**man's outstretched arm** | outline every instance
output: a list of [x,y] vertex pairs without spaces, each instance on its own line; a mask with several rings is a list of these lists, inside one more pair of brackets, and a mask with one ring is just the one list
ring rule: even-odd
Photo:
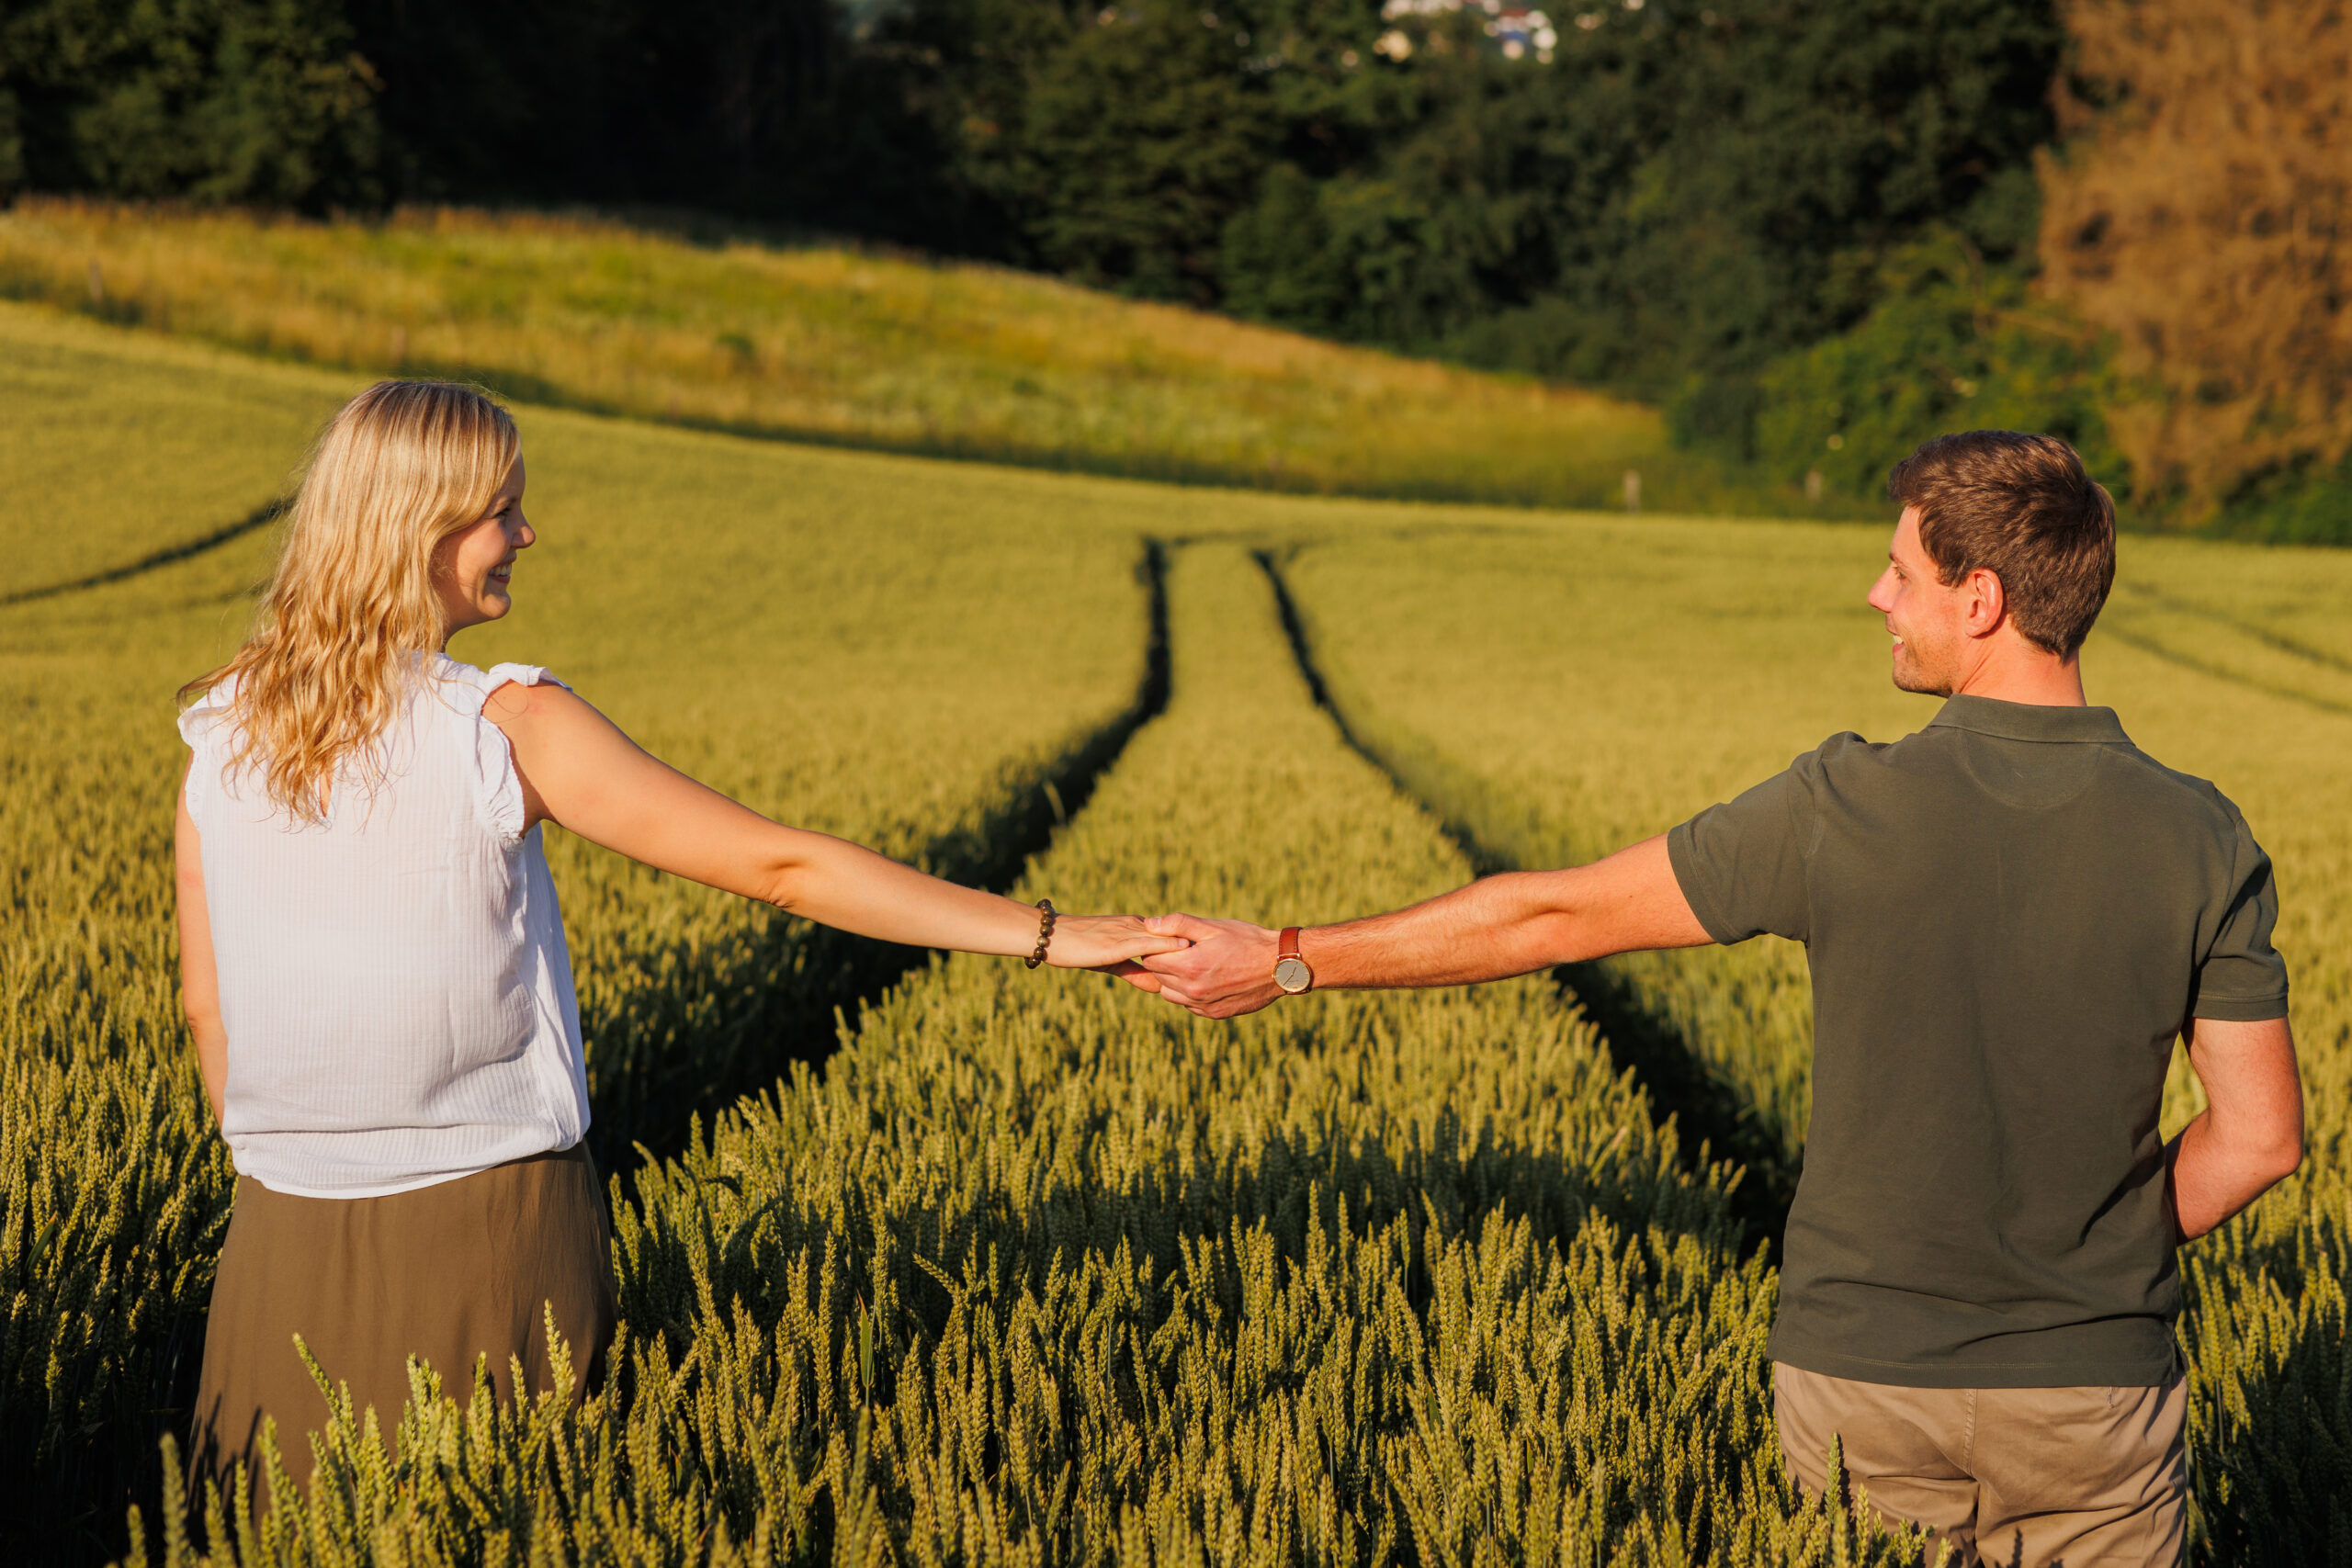
[[[1702,945],[1713,941],[1692,911],[1669,864],[1664,835],[1640,842],[1591,864],[1566,870],[1497,874],[1406,909],[1302,931],[1301,953],[1315,974],[1315,988],[1435,987],[1492,980],[1628,951]],[[1190,937],[1193,947],[1144,961],[1160,981],[1160,995],[1203,1016],[1223,1018],[1256,1010],[1283,994],[1272,979],[1278,932],[1250,924],[1170,914],[1146,922],[1162,933]]]

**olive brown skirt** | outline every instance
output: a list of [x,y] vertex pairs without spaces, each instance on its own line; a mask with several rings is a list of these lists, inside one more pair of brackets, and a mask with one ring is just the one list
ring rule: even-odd
[[529,1393],[546,1393],[553,1382],[543,1321],[549,1305],[582,1388],[598,1380],[616,1318],[605,1211],[594,1165],[582,1145],[413,1190],[374,1198],[326,1199],[280,1194],[240,1176],[210,1306],[190,1455],[192,1474],[227,1479],[239,1461],[254,1463],[264,1416],[274,1418],[282,1459],[296,1481],[307,1480],[312,1462],[305,1433],[324,1427],[330,1409],[294,1345],[298,1334],[332,1385],[347,1385],[356,1415],[373,1405],[388,1446],[409,1399],[406,1362],[413,1353],[440,1375],[444,1395],[464,1402],[473,1393],[476,1358],[485,1358],[500,1400],[514,1396],[512,1360],[521,1359]]

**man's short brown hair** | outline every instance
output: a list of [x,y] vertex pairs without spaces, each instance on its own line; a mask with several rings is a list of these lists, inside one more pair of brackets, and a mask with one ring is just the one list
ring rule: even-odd
[[2115,516],[2109,493],[2088,476],[2075,449],[2057,437],[2003,431],[1981,431],[1944,435],[1923,444],[1892,469],[1888,488],[1894,502],[1920,508],[1920,543],[1948,588],[1979,569],[1992,570],[2002,583],[2009,615],[2025,638],[2050,653],[2070,658],[2079,649],[2108,598],[2115,570]]

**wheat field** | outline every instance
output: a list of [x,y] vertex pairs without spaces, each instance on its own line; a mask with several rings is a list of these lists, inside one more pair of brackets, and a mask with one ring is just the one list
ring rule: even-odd
[[[555,836],[550,853],[572,934],[625,1326],[610,1376],[581,1400],[495,1406],[463,1368],[418,1368],[408,1413],[318,1409],[276,1439],[319,1468],[272,1466],[262,1513],[179,1491],[175,1451],[231,1184],[177,1023],[168,885],[172,689],[234,646],[271,543],[266,509],[352,372],[270,364],[17,307],[0,307],[0,542],[22,567],[0,602],[0,857],[12,913],[0,948],[0,1480],[10,1561],[269,1564],[1899,1562],[1906,1544],[1788,1487],[1774,1449],[1764,1342],[1777,1285],[1768,1239],[1802,1153],[1808,1035],[1800,955],[1758,944],[1456,992],[1324,995],[1226,1025],[1199,1021],[1101,978],[883,949],[779,919]],[[1883,634],[1859,603],[1884,543],[1877,531],[1289,498],[828,450],[523,406],[537,544],[517,568],[515,615],[453,651],[548,664],[660,753],[768,812],[1065,908],[1194,908],[1298,922],[1385,908],[1501,864],[1577,860],[1697,811],[1838,729],[1900,734],[1926,712],[1884,684]],[[2132,540],[2091,681],[2149,750],[2231,790],[2278,859],[2313,1117],[2306,1172],[2188,1257],[2199,1561],[2327,1561],[2352,1530],[2328,1477],[2346,1449],[2346,833],[2335,797],[2352,739],[2338,558]]]

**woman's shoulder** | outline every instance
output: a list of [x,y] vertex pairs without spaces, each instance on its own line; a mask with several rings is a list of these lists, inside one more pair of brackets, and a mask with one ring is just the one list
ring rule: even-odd
[[442,655],[427,670],[433,682],[471,716],[481,716],[487,698],[509,683],[528,687],[545,684],[569,688],[542,666],[503,661],[484,669]]
[[232,671],[198,694],[178,714],[177,728],[184,740],[192,747],[201,747],[230,716],[233,707],[241,676]]
[[508,741],[499,728],[503,703],[491,705],[492,696],[510,685],[527,688],[561,684],[541,666],[507,662],[483,669],[439,654],[427,671],[445,705],[464,716],[458,743],[467,765],[482,824],[503,840],[516,841],[528,828],[526,792]]

